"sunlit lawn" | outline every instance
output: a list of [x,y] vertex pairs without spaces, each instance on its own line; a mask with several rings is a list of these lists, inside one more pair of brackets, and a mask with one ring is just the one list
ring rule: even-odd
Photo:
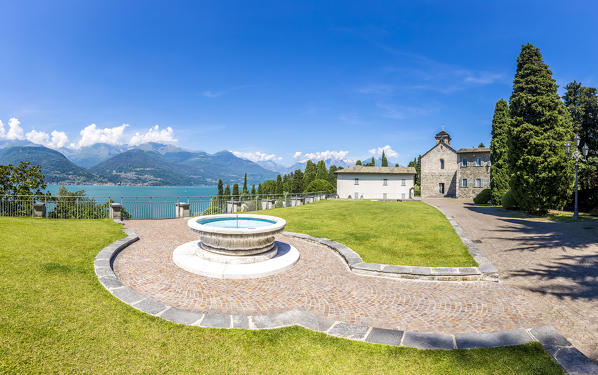
[[333,200],[328,200],[302,206],[267,210],[267,214],[282,217],[287,220],[286,230],[305,233],[318,237],[324,237],[340,242],[356,251],[366,262],[401,265],[458,267],[477,266],[467,249],[443,214],[433,207],[422,202],[413,201],[401,202]]
[[561,369],[538,344],[491,349],[444,351],[424,351],[358,342],[335,338],[298,327],[260,331],[209,329],[179,325],[139,312],[111,296],[98,282],[93,270],[93,258],[101,248],[124,235],[120,227],[109,221],[78,220],[14,219],[0,217],[0,374],[38,374],[61,373],[92,374],[134,374],[279,373],[304,373],[483,374],[562,374]]

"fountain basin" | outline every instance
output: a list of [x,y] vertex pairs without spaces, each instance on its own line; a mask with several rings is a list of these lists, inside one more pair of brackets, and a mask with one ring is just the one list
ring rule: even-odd
[[195,217],[187,221],[188,225],[192,230],[200,235],[200,248],[208,252],[225,256],[255,256],[262,254],[266,256],[276,254],[274,236],[283,231],[286,224],[286,220],[273,216],[249,214],[221,214]]

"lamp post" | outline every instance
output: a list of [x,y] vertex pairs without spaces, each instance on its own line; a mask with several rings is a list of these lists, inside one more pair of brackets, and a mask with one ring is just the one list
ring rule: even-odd
[[587,156],[589,149],[585,143],[581,149],[581,154],[578,148],[580,143],[580,138],[578,134],[574,138],[574,147],[572,153],[572,145],[569,141],[565,143],[565,151],[569,159],[575,160],[575,185],[574,206],[574,210],[573,219],[577,220],[579,216],[578,209],[578,168],[579,160]]

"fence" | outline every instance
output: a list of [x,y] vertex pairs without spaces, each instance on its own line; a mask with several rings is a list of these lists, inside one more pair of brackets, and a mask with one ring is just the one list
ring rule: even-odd
[[0,197],[0,216],[27,216],[57,218],[97,219],[115,217],[120,217],[124,219],[159,219],[203,215],[257,211],[283,207],[293,207],[311,203],[331,197],[322,192],[306,194],[262,195],[246,195],[232,196],[227,198],[216,196],[170,196],[103,197],[69,196],[50,197],[46,196],[10,196]]

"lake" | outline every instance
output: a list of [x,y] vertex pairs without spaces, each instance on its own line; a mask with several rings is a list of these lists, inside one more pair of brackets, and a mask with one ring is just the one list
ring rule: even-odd
[[[192,196],[197,197],[208,197],[217,194],[217,186],[137,186],[115,185],[64,185],[70,191],[85,190],[87,196],[94,198],[121,197],[188,197]],[[55,195],[58,191],[60,185],[48,185],[46,190]]]

